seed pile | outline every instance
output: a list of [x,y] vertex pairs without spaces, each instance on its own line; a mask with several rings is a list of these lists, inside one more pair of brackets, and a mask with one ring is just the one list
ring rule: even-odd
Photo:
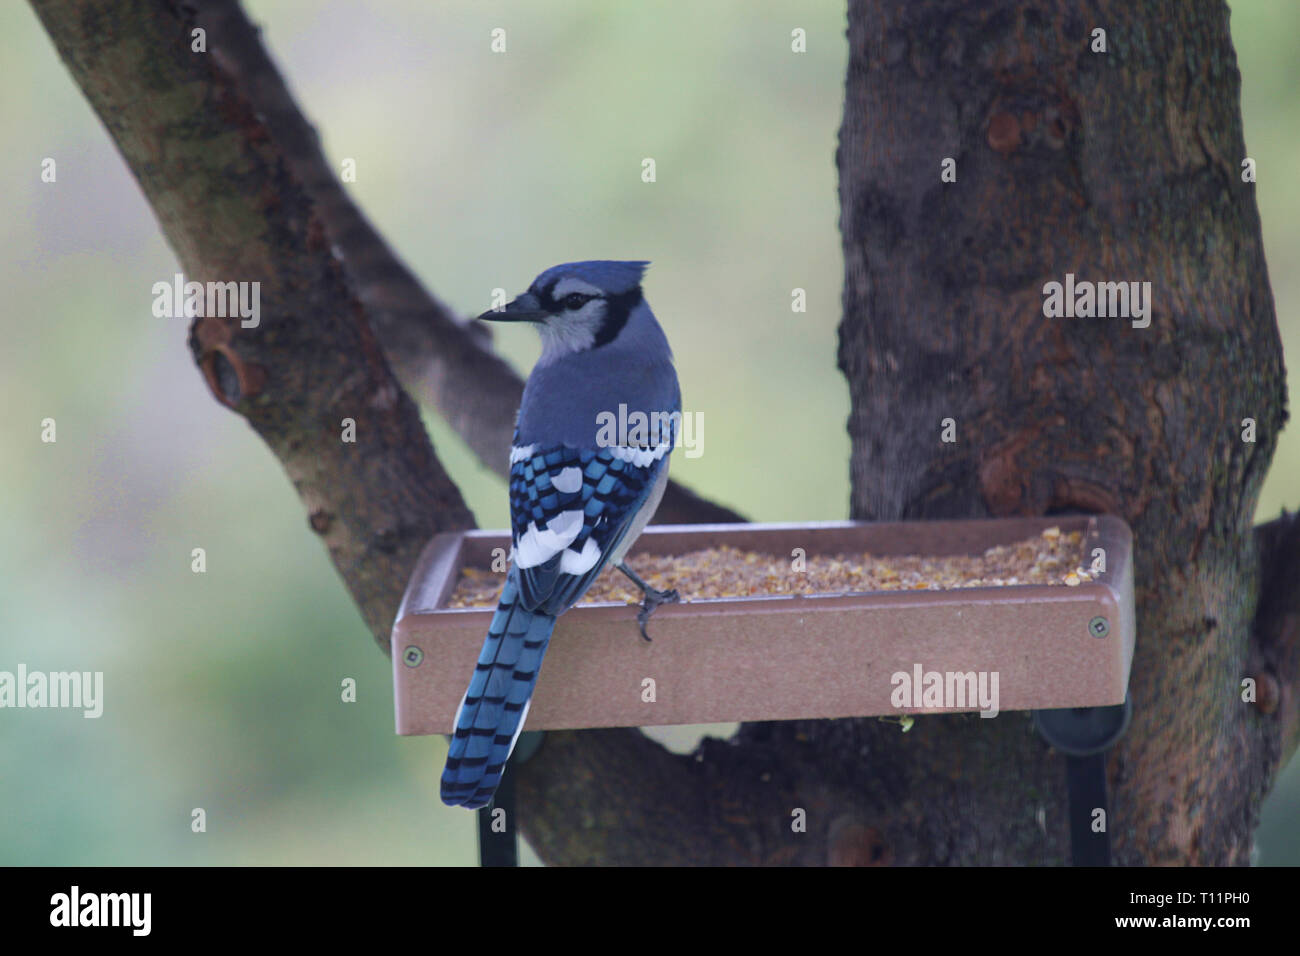
[[[750,552],[727,546],[699,550],[675,556],[639,555],[633,559],[632,568],[653,587],[663,589],[676,588],[684,600],[798,594],[826,594],[904,590],[930,590],[1017,585],[1080,585],[1094,576],[1082,566],[1082,534],[1051,527],[1035,537],[973,555],[927,556],[873,556],[869,554],[810,555],[800,558]],[[452,609],[495,606],[504,580],[503,573],[466,566],[446,606]],[[641,603],[641,592],[616,569],[606,568],[578,603]]]

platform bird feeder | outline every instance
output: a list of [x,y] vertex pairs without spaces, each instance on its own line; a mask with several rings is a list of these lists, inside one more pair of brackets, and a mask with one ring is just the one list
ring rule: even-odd
[[[788,565],[820,556],[851,555],[869,561],[901,556],[976,555],[1038,537],[1052,528],[1081,534],[1078,583],[985,586],[844,593],[809,593],[692,599],[692,580],[670,580],[684,603],[659,607],[649,622],[650,643],[639,637],[635,606],[624,603],[580,604],[559,618],[536,687],[527,723],[533,730],[826,718],[978,710],[977,700],[962,706],[922,706],[911,692],[901,708],[895,675],[997,673],[1000,710],[1028,710],[1116,705],[1124,702],[1135,637],[1130,534],[1121,520],[1107,516],[892,523],[739,524],[649,527],[627,559],[635,570],[644,555],[678,555],[721,547],[776,557]],[[507,532],[472,531],[438,536],[426,548],[413,575],[392,634],[397,732],[404,735],[448,734],[495,607],[448,608],[463,568],[489,574],[511,547]],[[654,694],[646,694],[646,679],[654,680]]]
[[[701,597],[709,570],[696,562],[679,578],[669,569],[655,586],[677,588],[683,603],[660,606],[649,620],[650,642],[641,639],[634,605],[620,602],[580,603],[559,618],[537,682],[528,719],[529,731],[989,711],[988,690],[996,686],[995,711],[1036,711],[1040,730],[1058,748],[1077,756],[1095,755],[1122,733],[1135,630],[1131,534],[1123,521],[1110,515],[887,523],[732,524],[649,527],[626,559],[636,571],[648,556],[677,556],[726,548],[732,561],[775,560],[799,593],[764,593],[751,582],[743,596]],[[511,540],[505,531],[473,531],[436,536],[425,549],[413,573],[392,632],[397,733],[404,735],[448,734],[496,606],[451,606],[462,576],[493,576],[499,593]],[[891,561],[986,555],[990,551],[1078,537],[1069,561],[1055,561],[1053,583],[1020,583],[1017,575],[944,589],[910,572],[896,579],[892,590],[811,590],[796,577],[819,558],[836,558],[889,569]]]

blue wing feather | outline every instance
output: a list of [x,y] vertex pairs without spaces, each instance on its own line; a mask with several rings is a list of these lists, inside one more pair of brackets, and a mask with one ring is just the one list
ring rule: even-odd
[[[510,501],[515,558],[469,686],[458,713],[441,782],[442,801],[476,810],[490,803],[525,720],[529,703],[556,618],[582,597],[627,535],[667,465],[671,441],[657,458],[643,450],[637,463],[628,449],[533,445],[532,453],[511,464]],[[574,574],[564,569],[566,554],[571,563],[590,553],[589,544],[597,550],[589,566]],[[521,540],[530,535],[529,556],[538,561],[525,568],[519,565]]]
[[[578,600],[604,568],[610,554],[618,547],[652,490],[667,459],[666,454],[644,466],[621,459],[612,448],[588,449],[555,446],[548,448],[536,447],[532,456],[512,465],[510,483],[512,533],[518,558],[519,543],[531,526],[546,531],[559,516],[581,510],[582,526],[567,548],[575,556],[582,552],[590,538],[601,553],[592,567],[580,573],[564,572],[562,550],[540,564],[519,569],[520,594],[524,607],[557,616]],[[575,468],[581,471],[581,486],[571,491],[559,491],[554,480],[565,470]]]

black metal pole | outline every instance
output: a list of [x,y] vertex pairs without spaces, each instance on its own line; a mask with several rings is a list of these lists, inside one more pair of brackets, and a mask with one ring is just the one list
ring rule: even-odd
[[516,816],[516,800],[513,762],[507,762],[500,782],[492,801],[485,807],[477,811],[480,858],[480,864],[484,867],[518,867],[518,850]]
[[[1072,866],[1110,866],[1111,860],[1106,779],[1106,756],[1109,749],[1126,731],[1131,714],[1131,700],[1127,698],[1122,705],[1040,710],[1034,712],[1034,723],[1041,737],[1066,756],[1066,778]],[[1102,826],[1094,831],[1094,820],[1100,820]],[[1098,809],[1104,812],[1100,819],[1095,815]]]
[[[1106,784],[1106,751],[1083,756],[1067,756],[1066,767],[1069,823],[1071,839],[1072,866],[1107,867],[1111,862]],[[1101,819],[1104,824],[1100,831],[1094,830],[1093,824],[1097,808],[1103,812]]]

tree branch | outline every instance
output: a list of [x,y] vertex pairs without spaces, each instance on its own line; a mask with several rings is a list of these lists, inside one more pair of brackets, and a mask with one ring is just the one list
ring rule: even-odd
[[1300,738],[1300,515],[1283,513],[1280,517],[1255,529],[1255,539],[1261,571],[1260,597],[1255,619],[1248,671],[1257,681],[1257,709],[1269,723],[1264,724],[1266,770],[1270,782],[1295,754]]
[[[258,110],[250,103],[222,55],[191,52],[191,27],[185,6],[132,1],[115,5],[111,14],[88,0],[35,0],[33,5],[68,68],[135,174],[189,280],[259,282],[262,315],[256,328],[242,328],[240,318],[201,317],[191,325],[190,346],[216,399],[244,416],[282,463],[376,641],[387,651],[390,630],[410,569],[431,534],[473,526],[473,517],[434,454],[415,405],[397,383],[326,236],[326,227]],[[355,421],[355,442],[342,441],[345,418]]]
[[[33,5],[63,59],[139,181],[190,281],[260,281],[264,321],[258,329],[242,329],[237,320],[203,318],[192,326],[191,346],[216,398],[246,416],[286,468],[376,639],[384,649],[405,578],[426,538],[439,531],[473,527],[473,518],[439,463],[406,393],[394,382],[390,368],[410,388],[427,388],[437,408],[487,465],[504,476],[522,382],[473,326],[460,323],[420,285],[351,201],[326,163],[314,130],[303,118],[238,3],[222,0],[177,5],[123,2],[110,18],[88,0],[33,0]],[[660,522],[733,521],[740,516],[677,485],[669,488],[657,518]],[[343,418],[357,421],[357,443],[340,442]],[[192,52],[191,30],[205,29],[208,53]]]
[[[398,380],[414,395],[427,395],[439,413],[488,468],[504,478],[508,475],[508,453],[524,382],[490,347],[491,333],[479,323],[461,321],[442,303],[428,293],[404,262],[393,252],[350,197],[324,157],[317,134],[297,106],[252,25],[236,2],[208,0],[197,4],[197,23],[208,30],[209,50],[240,84],[251,108],[263,120],[287,164],[313,200],[332,242],[339,248],[349,277]],[[674,482],[669,485],[654,520],[658,523],[723,523],[743,520],[736,512],[706,500]]]
[[[33,6],[64,62],[134,173],[190,281],[259,281],[262,315],[256,328],[243,328],[238,318],[201,317],[191,325],[190,347],[216,399],[245,417],[283,465],[377,642],[387,654],[391,625],[414,562],[428,539],[436,532],[473,527],[473,517],[438,461],[414,405],[392,372],[412,387],[426,381],[438,407],[485,461],[504,475],[521,381],[484,343],[430,296],[386,246],[335,181],[317,143],[237,5],[230,2],[164,3],[125,0],[106,15],[95,0],[33,0]],[[616,762],[626,770],[617,778],[565,788],[574,805],[631,805],[652,789],[651,768],[680,767],[682,762],[636,732],[578,736],[558,739],[528,764],[529,771],[563,778],[572,759],[589,767]],[[672,484],[659,508],[658,521],[690,522],[740,521],[736,514]],[[700,829],[669,800],[652,815],[656,830]],[[191,52],[192,28],[207,29],[208,53]],[[342,441],[345,418],[355,421],[355,443]],[[562,817],[570,807],[551,803]]]

